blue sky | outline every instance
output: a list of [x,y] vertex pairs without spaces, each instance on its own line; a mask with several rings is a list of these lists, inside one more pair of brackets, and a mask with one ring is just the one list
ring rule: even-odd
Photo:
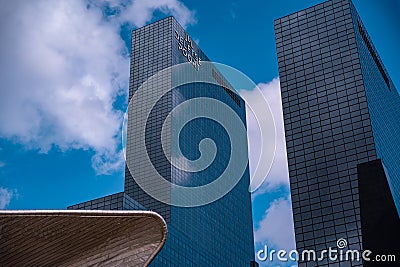
[[[281,121],[279,93],[278,71],[273,28],[273,20],[323,1],[286,0],[282,1],[244,0],[233,1],[221,0],[167,0],[131,1],[121,0],[99,1],[84,0],[70,1],[12,1],[0,0],[0,33],[2,37],[0,50],[0,208],[15,209],[62,209],[69,205],[123,190],[123,158],[121,152],[120,133],[123,113],[127,105],[126,98],[129,75],[129,58],[130,30],[168,15],[175,15],[210,59],[237,68],[258,84],[266,96],[276,117],[279,140],[277,159],[266,182],[253,196],[253,211],[257,251],[265,244],[275,248],[293,248],[293,232],[291,219],[289,191]],[[354,0],[355,5],[395,85],[399,88],[400,74],[398,70],[400,34],[399,25],[400,1]]]

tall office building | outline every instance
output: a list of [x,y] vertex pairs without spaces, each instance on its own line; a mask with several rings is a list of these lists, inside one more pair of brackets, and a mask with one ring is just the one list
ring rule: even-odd
[[[313,249],[317,251],[337,247],[336,241],[341,238],[347,239],[347,249],[357,250],[368,249],[375,254],[397,254],[399,236],[400,180],[400,97],[381,60],[355,8],[350,0],[332,0],[275,20],[275,29],[286,139],[297,251]],[[299,266],[375,266],[376,262],[349,261],[333,262],[326,260],[317,262],[299,262]],[[382,265],[389,266],[389,262]]]
[[[231,140],[225,128],[214,120],[202,117],[191,120],[181,130],[177,128],[186,114],[175,112],[168,116],[172,110],[188,100],[200,98],[211,98],[223,103],[236,113],[242,124],[246,125],[245,104],[241,98],[230,90],[230,84],[216,68],[212,68],[206,80],[213,79],[214,84],[199,82],[180,85],[172,90],[173,82],[181,78],[199,73],[209,59],[172,16],[138,29],[132,32],[132,45],[129,99],[136,98],[137,102],[130,107],[128,119],[127,133],[125,183],[124,193],[115,194],[114,207],[125,208],[142,208],[158,212],[167,221],[168,233],[166,244],[150,266],[255,266],[251,203],[251,197],[248,191],[249,181],[248,165],[241,178],[234,188],[221,198],[208,204],[194,207],[183,207],[171,205],[166,201],[159,201],[149,194],[138,184],[138,180],[154,189],[164,200],[179,201],[182,196],[169,186],[161,186],[148,178],[155,177],[154,169],[164,180],[176,185],[188,187],[197,187],[209,184],[221,175],[226,169],[232,153],[237,153],[231,145]],[[193,172],[178,168],[183,161],[171,144],[174,139],[179,141],[179,146],[185,158],[195,160],[202,156],[199,147],[202,140],[209,138],[213,140],[217,149],[214,161],[209,167],[197,172]],[[102,209],[109,208],[110,200],[100,199],[76,205],[70,208],[92,209],[94,204]],[[239,139],[247,150],[247,137],[244,133]],[[170,67],[190,62],[189,67],[175,69]],[[206,109],[218,111],[210,102]],[[151,162],[150,167],[142,162],[148,157]],[[139,136],[143,136],[144,140],[140,140]],[[193,109],[201,108],[194,105]]]

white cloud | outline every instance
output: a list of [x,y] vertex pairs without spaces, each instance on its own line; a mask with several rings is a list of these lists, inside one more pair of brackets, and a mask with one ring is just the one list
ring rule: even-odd
[[5,188],[0,187],[0,209],[5,209],[9,204],[13,196],[13,192]]
[[5,163],[0,161],[0,168],[5,166]]
[[254,234],[255,242],[262,245],[268,245],[277,249],[283,249],[289,251],[295,248],[295,242],[293,230],[293,220],[292,215],[291,204],[289,200],[282,198],[272,201],[269,207],[265,212],[265,214],[262,220],[256,224],[256,230]]
[[[0,47],[0,137],[12,139],[32,149],[39,149],[43,154],[55,146],[61,150],[74,149],[94,150],[95,154],[91,161],[98,174],[105,174],[122,167],[123,157],[119,150],[122,112],[114,109],[113,104],[118,96],[126,96],[129,78],[129,56],[125,45],[119,33],[121,24],[128,22],[136,26],[140,26],[151,20],[155,10],[174,15],[185,25],[194,22],[193,15],[183,4],[176,0],[152,1],[96,1],[86,0],[70,1],[66,0],[54,1],[43,0],[31,1],[15,1],[0,1],[0,33],[2,40]],[[119,9],[119,13],[106,19],[102,9],[107,5]]]
[[[289,186],[289,179],[287,165],[286,147],[284,135],[283,116],[281,99],[279,78],[276,78],[268,83],[260,83],[258,86],[267,100],[274,118],[276,134],[276,148],[274,160],[270,171],[266,177],[262,186],[254,192],[253,197],[262,194],[267,191],[275,189],[281,186]],[[257,122],[254,116],[248,108],[247,111],[247,122],[248,132],[249,154],[250,173],[253,174],[260,154],[261,145],[262,141]],[[253,100],[250,104],[252,106],[261,105],[265,105],[263,99],[251,97],[250,94],[255,94],[255,91],[241,91],[240,95],[247,94],[246,99]],[[267,131],[271,129],[266,129]]]
[[[289,179],[287,163],[286,149],[281,98],[279,78],[276,78],[267,83],[260,83],[258,86],[267,100],[274,118],[276,137],[276,145],[275,156],[270,170],[260,188],[252,193],[253,200],[258,196],[274,192],[283,187],[289,189]],[[261,220],[255,223],[255,229],[254,236],[256,244],[256,249],[263,249],[265,244],[270,249],[278,250],[282,249],[289,251],[295,248],[295,242],[293,221],[291,204],[289,195],[282,197],[269,203],[265,203],[268,207],[263,215]],[[248,108],[247,111],[247,120],[248,134],[250,174],[254,173],[260,154],[262,140],[258,124],[254,116]],[[241,91],[240,94],[248,94],[246,99],[251,100],[250,106],[265,105],[264,100],[257,97],[251,97],[251,94],[256,95],[255,91]],[[274,266],[278,265],[287,266],[281,262],[260,262],[260,266]],[[253,110],[263,110],[254,107]],[[286,264],[291,267],[292,262]],[[263,129],[267,131],[272,129]]]
[[[195,23],[194,13],[188,9],[184,4],[177,0],[133,0],[129,6],[125,9],[123,9],[120,16],[120,20],[129,22],[138,27],[145,25],[152,17],[155,10],[159,10],[167,14],[171,14],[179,21],[181,25],[185,28],[189,25]],[[126,2],[126,0],[121,0],[118,2],[122,3]]]

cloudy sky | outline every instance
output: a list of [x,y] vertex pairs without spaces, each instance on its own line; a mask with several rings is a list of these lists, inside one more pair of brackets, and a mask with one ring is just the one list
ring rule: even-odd
[[[289,249],[294,247],[293,227],[282,121],[279,81],[272,20],[321,2],[320,0],[251,1],[205,0],[108,0],[35,0],[0,0],[0,209],[62,209],[69,205],[110,194],[123,190],[124,164],[121,145],[121,127],[124,110],[126,109],[129,74],[130,30],[169,15],[175,16],[212,60],[235,67],[251,78],[260,88],[268,100],[275,117],[277,132],[277,154],[269,175],[260,189],[253,193],[253,213],[256,251],[265,245],[277,249]],[[353,0],[395,84],[399,87],[400,77],[398,72],[400,32],[395,26],[400,24],[399,17],[400,1],[369,1]],[[254,169],[259,139],[253,123],[249,118],[250,166]]]

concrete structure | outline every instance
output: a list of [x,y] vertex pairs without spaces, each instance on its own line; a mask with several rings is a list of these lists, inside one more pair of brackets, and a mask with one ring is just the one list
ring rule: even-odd
[[0,211],[0,266],[77,266],[147,266],[164,245],[167,234],[166,224],[162,217],[153,212],[145,211],[68,211],[62,210],[28,211]]

